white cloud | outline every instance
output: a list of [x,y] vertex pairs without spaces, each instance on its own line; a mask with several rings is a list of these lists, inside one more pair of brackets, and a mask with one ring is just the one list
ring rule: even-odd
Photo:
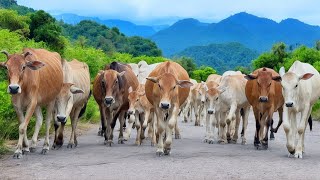
[[75,13],[81,15],[99,16],[107,18],[115,18],[131,20],[137,22],[143,22],[152,21],[158,19],[165,19],[175,17],[185,18],[190,17],[213,22],[220,20],[236,13],[244,11],[259,16],[265,17],[279,21],[286,18],[295,18],[310,24],[320,25],[320,13],[319,9],[320,5],[320,1],[316,0],[90,0],[92,1],[84,0],[18,0],[18,3],[24,5],[37,9],[43,9],[50,12],[61,13]]

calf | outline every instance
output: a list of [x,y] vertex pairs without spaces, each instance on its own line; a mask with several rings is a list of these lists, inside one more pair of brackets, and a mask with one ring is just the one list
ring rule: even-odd
[[[42,49],[38,49],[24,48],[22,54],[10,54],[4,51],[2,51],[7,57],[7,61],[0,63],[0,66],[7,69],[9,82],[8,91],[12,96],[11,98],[20,123],[19,130],[19,138],[17,147],[13,158],[22,158],[23,152],[35,151],[37,143],[38,134],[43,120],[42,111],[41,107],[46,107],[46,135],[42,151],[42,154],[46,154],[49,150],[49,135],[50,123],[53,116],[53,110],[56,97],[60,91],[63,83],[63,74],[62,70],[61,57],[58,53],[52,52]],[[32,138],[30,150],[29,147],[29,143],[27,137],[27,127],[34,112],[37,120],[34,133]]]
[[273,133],[277,131],[282,122],[283,107],[284,101],[282,94],[282,88],[280,82],[281,78],[278,73],[271,69],[267,68],[261,68],[254,71],[253,73],[244,77],[248,80],[245,90],[246,96],[249,102],[252,106],[256,122],[256,129],[254,141],[254,146],[258,149],[268,149],[268,133],[270,125],[272,129],[273,119],[272,121],[273,113],[278,110],[280,119],[276,130],[271,131],[270,138],[274,138]]
[[[283,66],[280,70],[280,75],[282,79],[281,84],[283,89],[284,103],[285,104],[284,111],[286,115],[283,120],[283,124],[284,130],[286,134],[287,139],[287,143],[286,145],[289,152],[289,157],[293,156],[296,158],[302,158],[305,151],[304,143],[305,131],[307,123],[311,113],[312,107],[317,101],[320,96],[320,76],[318,72],[314,67],[309,64],[300,62],[301,61],[295,61],[286,74]],[[299,118],[299,113],[301,113],[300,117],[300,121],[297,121],[297,115]],[[296,145],[296,135],[298,136]]]
[[184,120],[181,122],[188,122],[189,119],[191,123],[192,121],[192,112],[194,105],[194,104],[192,100],[192,91],[195,87],[195,86],[197,83],[197,81],[193,79],[190,79],[190,83],[191,81],[194,85],[191,87],[190,88],[190,92],[186,101],[185,102],[182,106],[180,110],[180,114],[179,115],[182,113],[184,117]]
[[129,107],[128,98],[128,92],[130,85],[134,91],[136,90],[139,84],[136,76],[132,71],[130,67],[116,62],[112,62],[111,64],[106,66],[105,71],[98,73],[94,81],[93,88],[93,94],[95,99],[98,104],[101,115],[101,119],[102,129],[105,133],[104,132],[105,140],[105,144],[111,145],[113,142],[113,130],[116,124],[116,121],[119,116],[120,125],[120,129],[118,143],[124,143],[123,132],[123,127],[125,119],[125,115]]
[[[193,85],[190,81],[189,77],[186,71],[178,64],[174,62],[168,61],[159,65],[151,72],[145,85],[146,95],[149,101],[154,107],[157,118],[157,130],[158,142],[157,155],[161,156],[162,154],[168,155],[170,154],[172,141],[172,131],[175,126],[177,126],[177,118],[181,105],[184,103],[188,96],[190,87]],[[176,137],[180,135],[178,128],[175,129]],[[163,144],[164,138],[165,140],[165,144]]]
[[55,128],[55,138],[53,148],[60,148],[63,144],[63,135],[64,127],[68,117],[70,116],[72,128],[72,130],[68,146],[66,147],[71,148],[76,147],[78,143],[77,140],[77,134],[76,132],[78,119],[81,111],[86,105],[90,96],[90,76],[89,69],[88,65],[82,62],[76,60],[70,61],[72,62],[63,61],[64,84],[61,90],[56,99],[55,108],[56,113]]
[[204,114],[203,112],[205,100],[206,91],[205,88],[205,82],[200,82],[202,83],[197,83],[193,89],[192,88],[191,94],[192,92],[192,97],[193,107],[195,115],[195,126],[203,126],[203,118]]

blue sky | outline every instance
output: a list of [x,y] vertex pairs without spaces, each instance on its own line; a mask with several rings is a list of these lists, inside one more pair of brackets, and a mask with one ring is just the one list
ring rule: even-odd
[[283,19],[290,18],[295,18],[313,25],[320,25],[320,0],[18,0],[19,4],[31,7],[35,9],[43,9],[53,14],[70,13],[86,16],[96,16],[105,19],[119,19],[128,20],[140,24],[169,24],[174,22],[179,19],[192,17],[205,22],[216,22],[238,12],[247,12],[262,17],[266,17],[279,22]]

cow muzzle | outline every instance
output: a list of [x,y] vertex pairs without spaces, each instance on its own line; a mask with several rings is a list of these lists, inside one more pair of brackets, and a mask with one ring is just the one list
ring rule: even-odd
[[162,102],[161,104],[160,102],[160,107],[165,110],[168,110],[170,107],[170,103]]
[[132,110],[128,110],[128,115],[133,115],[134,113],[134,111]]
[[13,94],[21,93],[21,89],[19,85],[17,84],[12,84],[8,86],[8,93]]
[[209,113],[210,115],[214,113],[214,110],[212,109],[208,109],[207,113],[208,111],[208,115]]
[[61,123],[65,123],[66,121],[66,116],[58,115],[57,116],[57,121]]
[[114,102],[114,98],[112,97],[106,97],[105,99],[105,103],[108,107],[109,106]]
[[293,104],[295,103],[291,102],[287,102],[285,103],[286,107],[293,107]]
[[260,102],[268,102],[268,97],[266,96],[260,96],[259,99]]

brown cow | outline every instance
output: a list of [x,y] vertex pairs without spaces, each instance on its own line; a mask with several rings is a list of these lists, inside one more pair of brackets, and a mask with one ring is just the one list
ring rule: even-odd
[[109,144],[111,146],[113,139],[113,130],[116,124],[116,121],[119,116],[120,126],[120,131],[119,136],[118,143],[124,143],[123,134],[123,127],[125,119],[125,114],[129,108],[128,97],[128,92],[130,85],[134,91],[136,90],[139,84],[137,78],[130,68],[126,65],[121,64],[113,61],[110,65],[106,66],[105,71],[99,72],[94,81],[93,88],[93,94],[96,101],[98,103],[101,115],[102,127],[105,137],[105,144]]
[[[172,131],[175,126],[177,126],[177,117],[181,106],[187,98],[190,92],[190,88],[193,84],[189,81],[189,77],[186,71],[178,64],[174,62],[167,61],[159,65],[151,72],[145,85],[146,95],[150,103],[154,106],[157,118],[157,126],[158,148],[156,153],[160,156],[164,154],[169,156],[172,142]],[[180,138],[180,133],[177,127],[175,132],[176,138]],[[165,144],[163,144],[164,137],[165,135]]]
[[[249,80],[246,85],[245,91],[247,99],[252,106],[254,114],[256,121],[256,131],[255,135],[254,144],[257,148],[268,149],[268,132],[271,123],[271,130],[270,139],[274,138],[273,132],[277,132],[278,129],[282,122],[283,115],[283,108],[284,100],[282,95],[281,78],[278,73],[271,69],[267,68],[261,68],[256,70],[251,74],[244,77]],[[277,127],[274,131],[272,127],[273,122],[272,118],[275,111],[278,111],[280,119]]]
[[[29,145],[27,137],[27,127],[34,112],[37,120],[36,123],[35,131],[33,135],[30,150],[35,151],[38,135],[43,119],[41,107],[46,106],[46,136],[43,147],[42,154],[46,154],[49,149],[49,134],[50,124],[53,114],[53,110],[56,97],[60,91],[63,83],[63,74],[62,70],[61,57],[58,53],[52,52],[42,49],[38,49],[24,48],[22,54],[15,54],[9,55],[8,53],[4,52],[7,56],[7,61],[0,64],[3,67],[7,68],[9,82],[8,91],[12,96],[12,101],[20,123],[19,130],[19,138],[17,148],[14,155],[14,158],[21,158],[23,152],[29,152]],[[26,110],[26,115],[23,114]]]

